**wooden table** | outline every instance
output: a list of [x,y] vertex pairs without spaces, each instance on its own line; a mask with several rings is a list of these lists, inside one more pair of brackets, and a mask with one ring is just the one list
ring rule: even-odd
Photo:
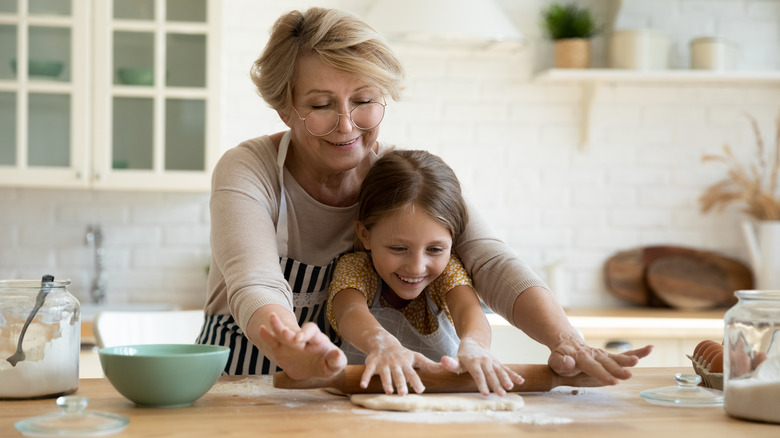
[[[346,398],[329,394],[322,390],[283,390],[273,388],[269,376],[223,377],[207,394],[190,406],[177,408],[138,408],[115,391],[106,379],[82,379],[77,394],[90,397],[90,410],[116,413],[128,417],[131,424],[116,437],[249,437],[394,437],[514,437],[529,435],[543,437],[661,438],[672,437],[780,437],[780,425],[741,421],[727,416],[721,407],[688,408],[651,405],[638,395],[641,390],[673,385],[675,372],[689,372],[689,369],[661,368],[634,369],[634,378],[612,387],[574,389],[562,387],[546,393],[523,393],[526,407],[518,412],[457,413],[409,413],[373,411],[353,406]],[[22,436],[14,427],[15,421],[57,410],[53,399],[16,401],[0,401],[0,437]]]

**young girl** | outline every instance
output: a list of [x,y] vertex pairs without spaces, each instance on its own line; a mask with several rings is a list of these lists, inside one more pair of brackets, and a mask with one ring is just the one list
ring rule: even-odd
[[379,375],[386,393],[407,394],[407,382],[418,394],[425,390],[414,368],[430,369],[439,367],[455,372],[469,371],[482,394],[488,395],[490,389],[501,396],[516,383],[523,383],[522,378],[501,364],[489,353],[491,330],[468,275],[452,249],[467,223],[467,211],[455,173],[438,157],[424,151],[399,150],[386,153],[371,167],[360,189],[356,245],[357,252],[346,254],[338,261],[330,287],[327,313],[331,323],[345,342],[341,345],[350,363],[365,363],[366,367],[360,383],[364,388],[375,373]]

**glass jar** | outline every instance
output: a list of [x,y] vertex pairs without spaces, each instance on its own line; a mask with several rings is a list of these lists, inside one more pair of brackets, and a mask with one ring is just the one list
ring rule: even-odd
[[780,290],[772,291],[744,290],[735,293],[739,301],[725,314],[724,407],[726,413],[734,417],[751,420],[780,423],[780,344]]
[[[78,300],[67,290],[70,280],[45,281],[29,280],[0,280],[0,399],[18,399],[50,397],[71,393],[77,391],[79,375],[78,370],[80,346],[80,308]],[[23,356],[18,351],[19,338],[24,329],[24,336],[21,344]],[[26,324],[37,304],[41,306]]]

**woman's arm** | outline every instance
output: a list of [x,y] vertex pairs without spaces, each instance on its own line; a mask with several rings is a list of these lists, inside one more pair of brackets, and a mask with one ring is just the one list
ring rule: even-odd
[[584,372],[609,385],[614,385],[621,379],[628,379],[633,374],[625,367],[634,367],[640,359],[650,354],[653,349],[650,345],[634,350],[618,354],[612,354],[600,349],[589,347],[579,333],[570,323],[563,310],[548,289],[533,287],[526,290],[517,298],[513,313],[513,324],[522,330],[532,338],[550,348],[551,352],[548,365],[560,375],[573,375]]
[[414,368],[434,368],[435,364],[423,355],[405,348],[395,337],[384,329],[370,312],[365,295],[356,289],[343,289],[332,296],[331,306],[337,329],[342,338],[349,342],[361,351],[367,354],[365,371],[361,378],[360,386],[365,388],[374,374],[379,375],[386,393],[391,394],[396,390],[401,396],[407,393],[407,381],[416,393],[422,393],[425,388]]
[[635,366],[640,358],[647,356],[653,349],[649,346],[619,354],[609,354],[603,350],[587,346],[577,330],[572,327],[562,308],[544,283],[516,253],[498,237],[478,211],[469,205],[469,223],[455,250],[472,278],[476,289],[483,301],[494,311],[528,334],[532,338],[550,348],[551,354],[548,363],[553,370],[562,375],[571,375],[582,371],[608,384],[614,384],[619,379],[625,379],[631,376],[631,372],[624,368]]
[[505,395],[507,390],[511,390],[514,383],[521,384],[524,380],[513,371],[503,366],[490,352],[492,331],[475,292],[470,286],[459,285],[453,288],[446,294],[446,302],[453,320],[456,331],[460,339],[460,344],[457,358],[443,357],[442,362],[446,369],[455,372],[468,371],[474,379],[480,392],[484,395],[488,395],[491,389],[498,395]]
[[207,314],[231,314],[248,339],[264,354],[295,378],[330,376],[340,371],[347,364],[343,353],[313,324],[299,327],[293,312],[292,291],[281,270],[276,242],[276,221],[278,217],[279,189],[276,165],[276,151],[273,140],[267,136],[247,141],[225,153],[214,170],[210,203],[212,264],[209,276],[209,295],[206,306]]

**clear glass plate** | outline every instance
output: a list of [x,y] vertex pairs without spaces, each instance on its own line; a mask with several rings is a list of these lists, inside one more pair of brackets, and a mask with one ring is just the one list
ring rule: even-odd
[[41,416],[28,418],[15,423],[15,428],[25,435],[33,437],[74,436],[92,437],[110,435],[123,430],[129,423],[129,419],[120,415],[86,410],[89,401],[87,397],[77,396],[64,396],[58,398],[56,402],[60,409],[59,411]]
[[722,392],[714,389],[698,386],[701,381],[701,377],[696,374],[687,374],[679,373],[674,376],[678,386],[671,386],[641,391],[640,394],[645,400],[652,404],[669,406],[692,407],[701,407],[722,406],[723,402],[723,396]]

